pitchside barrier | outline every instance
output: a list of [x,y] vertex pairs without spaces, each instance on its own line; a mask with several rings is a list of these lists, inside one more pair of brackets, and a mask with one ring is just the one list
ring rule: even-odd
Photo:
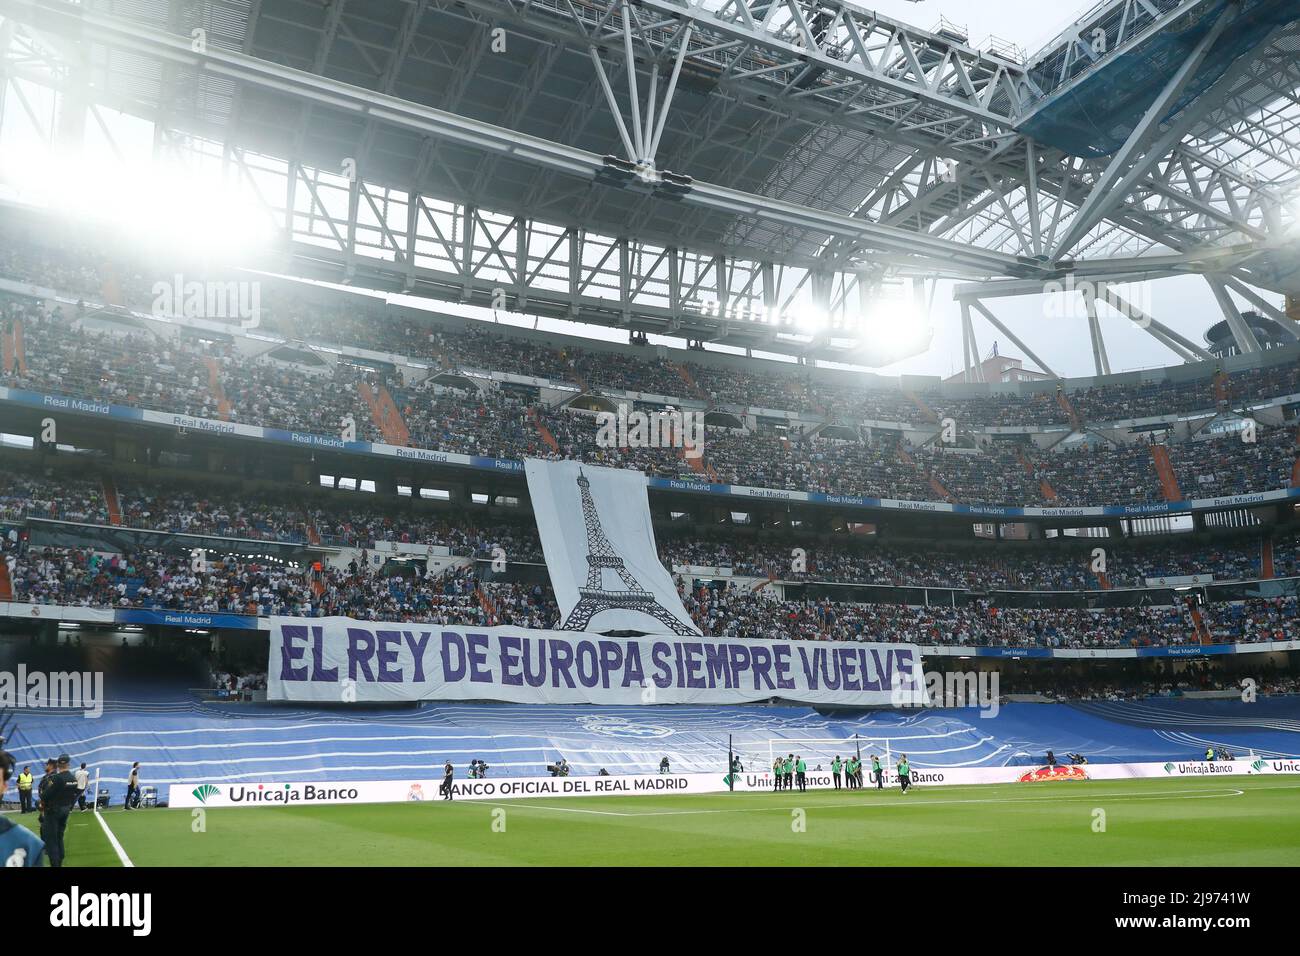
[[[1047,767],[1025,766],[913,769],[912,782],[920,786],[1025,783],[1081,784],[1087,781],[1153,778],[1237,778],[1256,775],[1300,774],[1300,759],[1241,758],[1216,762],[1121,763]],[[354,804],[414,802],[440,799],[441,779],[415,781],[227,783],[191,783],[170,785],[168,805],[175,808],[273,806],[296,804]],[[730,790],[726,774],[705,773],[554,777],[519,777],[492,779],[459,779],[454,782],[454,799],[489,801],[539,797],[646,796],[673,794],[714,794]],[[772,774],[767,771],[737,775],[733,785],[736,792],[773,790]],[[830,789],[834,784],[829,771],[807,772],[806,786],[811,789]],[[898,785],[893,767],[885,769],[884,785],[891,787]],[[863,788],[876,787],[864,772]]]

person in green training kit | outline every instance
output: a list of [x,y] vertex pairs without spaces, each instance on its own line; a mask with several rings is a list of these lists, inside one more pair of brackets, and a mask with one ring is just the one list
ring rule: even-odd
[[806,762],[801,754],[797,759],[796,766],[797,784],[800,792],[806,792]]
[[877,785],[877,789],[883,789],[883,775],[881,763],[878,756],[873,754],[871,759],[872,761],[872,769],[871,771]]
[[792,790],[794,785],[794,771],[795,763],[793,754],[789,754],[786,759],[783,765],[783,772],[785,780],[785,790]]
[[855,780],[855,769],[856,757],[849,757],[845,763],[845,782],[848,789],[856,789]]
[[774,785],[774,791],[779,791],[782,789],[783,769],[782,771],[783,763],[782,759],[778,756],[774,760],[772,768],[772,772]]
[[837,754],[832,761],[831,768],[833,779],[833,785],[835,790],[841,790],[841,773],[843,765],[839,756]]
[[897,766],[897,770],[901,787],[903,793],[907,793],[910,786],[910,765],[906,754],[903,754]]

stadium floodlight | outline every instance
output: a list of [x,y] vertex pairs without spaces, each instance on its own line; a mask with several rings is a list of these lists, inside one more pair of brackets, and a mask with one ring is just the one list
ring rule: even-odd
[[862,341],[870,346],[875,364],[888,364],[911,356],[927,347],[933,335],[933,330],[923,309],[911,298],[900,296],[873,297],[865,306],[861,315],[859,328]]
[[84,150],[78,153],[60,152],[42,154],[35,151],[6,160],[3,178],[18,189],[24,200],[66,216],[108,223],[138,244],[183,254],[221,257],[265,245],[273,233],[265,211],[244,193],[227,185],[216,167],[192,168],[162,161],[125,162],[115,157]]
[[815,305],[800,312],[795,324],[799,330],[807,332],[816,332],[827,328],[830,322],[829,312],[823,306]]

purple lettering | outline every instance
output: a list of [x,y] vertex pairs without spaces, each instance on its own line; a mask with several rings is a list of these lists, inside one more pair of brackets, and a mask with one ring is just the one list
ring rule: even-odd
[[441,633],[442,643],[441,655],[442,659],[443,680],[449,683],[464,679],[466,671],[465,649],[464,642],[460,635],[454,632],[445,631]]
[[605,640],[599,642],[601,675],[601,687],[610,688],[610,674],[622,668],[624,656],[621,642]]
[[402,631],[403,635],[411,652],[414,663],[413,683],[422,683],[425,679],[423,657],[431,636],[431,632],[419,632],[419,638],[411,631]]
[[374,682],[375,678],[371,668],[371,659],[375,652],[375,638],[371,632],[362,628],[348,627],[346,630],[349,643],[347,655],[349,679],[356,681],[358,671],[362,672],[368,682]]
[[281,676],[281,681],[308,681],[307,667],[294,667],[293,663],[304,658],[305,648],[294,646],[294,641],[307,639],[307,630],[306,626],[286,625],[281,627],[281,661],[282,665]]
[[588,641],[580,641],[577,646],[577,659],[579,680],[584,687],[590,688],[595,686],[599,680],[599,670],[597,650],[594,644]]
[[480,633],[471,633],[466,635],[470,668],[470,681],[474,683],[491,683],[493,679],[492,671],[487,667],[487,656],[489,641],[489,635]]
[[401,670],[389,667],[398,660],[402,639],[401,631],[392,630],[377,630],[375,634],[378,640],[377,658],[379,666],[379,683],[401,683],[403,679]]
[[506,635],[500,635],[498,639],[499,647],[499,657],[502,668],[502,684],[508,686],[523,686],[523,675],[514,673],[514,669],[519,663],[518,651],[522,641],[518,636]]
[[573,662],[573,649],[568,643],[562,640],[555,639],[550,641],[551,659],[551,687],[559,687],[561,677],[567,687],[572,688],[576,686],[570,673]]

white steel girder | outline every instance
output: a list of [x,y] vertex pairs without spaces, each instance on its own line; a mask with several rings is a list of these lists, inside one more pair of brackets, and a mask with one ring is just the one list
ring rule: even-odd
[[[444,138],[588,180],[608,175],[605,160],[589,152],[484,123],[227,50],[211,47],[196,51],[186,39],[113,17],[43,8],[33,0],[0,0],[0,10],[23,23],[35,22],[70,35],[85,36],[98,43],[272,89],[437,138]],[[1012,256],[918,235],[907,231],[696,181],[683,193],[671,198],[685,204],[854,240],[881,251],[911,257],[929,257],[949,268],[966,268],[973,274],[1032,274],[1038,267]]]

